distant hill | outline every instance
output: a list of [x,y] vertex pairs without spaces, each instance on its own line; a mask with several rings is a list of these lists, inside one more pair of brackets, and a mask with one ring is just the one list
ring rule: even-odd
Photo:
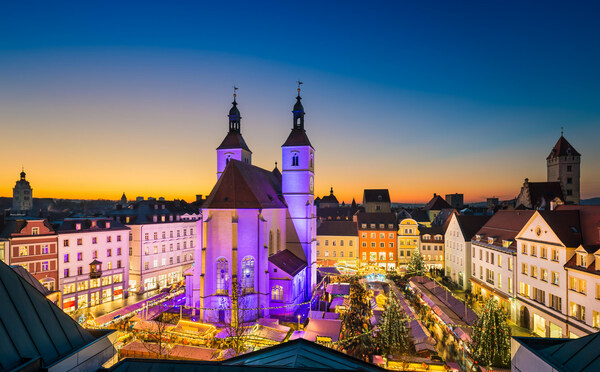
[[586,199],[582,199],[581,201],[581,205],[600,205],[600,197],[596,197],[594,198]]

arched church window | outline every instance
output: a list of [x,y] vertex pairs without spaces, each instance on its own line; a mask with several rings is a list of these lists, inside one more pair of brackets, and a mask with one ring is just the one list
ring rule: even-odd
[[272,287],[271,295],[271,299],[274,301],[283,301],[283,287],[279,285],[276,285]]
[[310,154],[309,167],[312,168],[313,168],[313,158],[314,156],[312,152]]
[[217,294],[228,294],[228,282],[229,278],[228,267],[228,260],[222,257],[217,260],[216,264],[217,282]]
[[281,234],[279,229],[277,229],[277,252],[280,252],[281,250]]
[[269,255],[270,255],[274,254],[273,237],[273,230],[269,231],[269,244],[268,242]]
[[230,160],[230,156],[227,156],[226,161],[226,166],[228,164]]
[[298,153],[293,153],[292,158],[292,166],[298,166],[299,164],[299,158]]
[[254,292],[254,273],[255,261],[253,257],[247,255],[242,261],[242,283],[244,292]]

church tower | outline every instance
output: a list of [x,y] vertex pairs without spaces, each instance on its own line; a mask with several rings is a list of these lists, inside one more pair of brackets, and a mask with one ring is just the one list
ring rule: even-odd
[[564,137],[561,130],[561,136],[551,151],[547,158],[547,182],[560,182],[566,204],[580,204],[580,161],[581,155]]
[[305,254],[308,265],[307,272],[307,288],[310,292],[316,283],[316,208],[314,204],[314,159],[315,151],[308,138],[304,126],[304,109],[302,105],[299,86],[295,104],[293,108],[293,129],[282,147],[282,192],[288,206],[289,216],[298,234],[299,239]]
[[15,186],[13,189],[13,206],[12,210],[15,212],[23,212],[32,209],[32,189],[29,183],[26,179],[26,174],[23,169],[20,175],[20,180],[17,181]]
[[241,134],[241,117],[239,109],[237,108],[236,93],[234,93],[234,99],[228,116],[229,120],[229,131],[219,147],[217,149],[217,178],[219,179],[225,169],[229,160],[234,159],[251,165],[251,159],[252,153],[245,142]]

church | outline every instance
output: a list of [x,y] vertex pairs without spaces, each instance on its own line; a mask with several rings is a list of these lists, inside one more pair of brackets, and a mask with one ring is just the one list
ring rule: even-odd
[[312,289],[316,284],[316,209],[314,203],[314,182],[315,150],[311,144],[304,128],[304,111],[299,90],[293,110],[293,123],[291,132],[282,146],[281,172],[276,165],[272,171],[252,165],[252,153],[241,134],[241,116],[235,94],[229,114],[229,130],[217,151],[217,182],[202,205],[202,224],[196,249],[194,271],[186,280],[186,305],[199,309],[200,320],[213,323],[234,323],[254,320],[261,317],[280,316],[292,317],[300,304],[309,301]]

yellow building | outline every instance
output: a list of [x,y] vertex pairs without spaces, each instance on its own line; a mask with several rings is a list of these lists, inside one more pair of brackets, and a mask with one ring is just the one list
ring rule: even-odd
[[419,229],[419,224],[414,219],[406,218],[401,221],[398,228],[397,238],[398,240],[398,266],[406,265],[411,260],[413,251],[419,247],[420,236]]

